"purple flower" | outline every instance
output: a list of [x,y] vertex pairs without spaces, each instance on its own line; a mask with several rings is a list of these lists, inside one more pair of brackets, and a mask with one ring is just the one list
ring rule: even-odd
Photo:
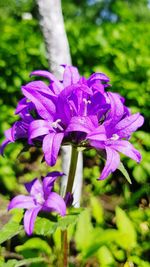
[[16,109],[15,114],[19,115],[20,116],[20,120],[14,123],[12,127],[4,132],[6,138],[3,142],[0,147],[0,153],[3,155],[5,147],[7,146],[7,144],[14,142],[17,140],[22,139],[27,139],[28,137],[28,131],[29,125],[33,120],[33,118],[30,112],[35,109],[33,103],[31,102],[27,102],[27,99],[25,98],[24,97],[21,101],[20,100]]
[[33,71],[30,76],[36,75],[41,76],[49,80],[48,85],[41,81],[33,81],[21,87],[25,97],[19,103],[16,112],[22,118],[17,122],[5,133],[6,138],[1,147],[2,154],[6,145],[19,139],[26,139],[29,145],[36,146],[36,142],[41,145],[44,153],[44,158],[48,165],[53,166],[56,162],[61,145],[68,144],[78,147],[88,148],[93,147],[97,149],[99,153],[103,150],[106,154],[106,164],[104,169],[101,174],[100,179],[104,179],[112,172],[118,168],[120,161],[119,151],[139,162],[141,157],[138,151],[129,143],[129,139],[134,131],[143,124],[144,119],[139,113],[132,115],[130,111],[125,105],[125,99],[117,93],[113,93],[105,90],[109,88],[109,79],[104,73],[93,73],[88,79],[80,76],[76,67],[63,65],[64,69],[63,81],[58,81],[54,75],[47,71]]
[[57,172],[51,172],[44,178],[42,182],[41,182],[37,179],[35,179],[31,182],[30,182],[26,184],[25,185],[27,192],[28,190],[29,196],[21,195],[19,195],[13,198],[10,203],[8,207],[8,211],[9,210],[16,208],[20,208],[27,209],[24,215],[24,228],[27,234],[31,235],[33,231],[35,220],[39,212],[42,211],[50,212],[54,211],[58,213],[63,217],[66,213],[66,206],[65,202],[61,196],[56,193],[52,191],[54,184],[54,183],[58,176],[62,176],[64,174]]
[[111,108],[110,112],[106,118],[102,125],[104,126],[106,133],[107,139],[103,141],[99,139],[101,135],[100,126],[88,134],[87,137],[91,146],[95,147],[98,150],[104,150],[106,153],[106,163],[104,168],[99,179],[105,179],[110,173],[115,171],[119,167],[120,161],[120,157],[118,152],[120,152],[131,158],[139,163],[141,159],[141,155],[133,146],[128,140],[131,136],[133,132],[137,130],[144,122],[144,118],[138,113],[131,115],[119,100],[120,97],[116,94],[112,93],[108,93],[111,95]]

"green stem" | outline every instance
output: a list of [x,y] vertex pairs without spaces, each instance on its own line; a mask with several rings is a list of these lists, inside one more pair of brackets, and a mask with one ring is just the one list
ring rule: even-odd
[[[66,195],[68,192],[72,193],[72,191],[75,175],[77,164],[78,156],[78,152],[76,148],[74,147],[72,147],[72,149],[70,165],[68,178],[66,190]],[[67,267],[68,265],[68,246],[67,233],[67,229],[61,231],[61,240],[62,254],[63,256],[62,261],[62,265],[63,267]]]
[[62,230],[61,233],[61,242],[62,256],[62,265],[63,267],[67,267],[68,265],[68,247],[67,234],[67,230]]
[[66,193],[68,193],[68,192],[72,193],[73,184],[76,170],[77,165],[78,153],[77,149],[76,148],[72,146],[72,148],[71,159],[69,172],[67,185],[66,189]]

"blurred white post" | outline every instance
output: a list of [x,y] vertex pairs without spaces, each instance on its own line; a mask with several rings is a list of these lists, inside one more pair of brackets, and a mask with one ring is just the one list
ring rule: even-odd
[[[61,4],[61,0],[36,0],[37,4],[38,4],[39,14],[40,15],[39,20],[43,34],[47,50],[47,56],[49,64],[50,70],[54,73],[57,78],[62,79],[63,68],[60,67],[61,64],[71,65],[71,59],[68,41],[67,36],[65,30],[63,17],[62,12]],[[73,204],[76,208],[80,206],[80,200],[82,187],[83,165],[83,160],[82,153],[79,153],[78,163],[77,164],[77,168],[73,190],[74,201]],[[62,149],[62,164],[63,172],[68,175],[69,166],[70,162],[71,151],[71,147],[65,146]],[[63,193],[67,183],[67,176],[63,176],[61,183],[61,190]]]

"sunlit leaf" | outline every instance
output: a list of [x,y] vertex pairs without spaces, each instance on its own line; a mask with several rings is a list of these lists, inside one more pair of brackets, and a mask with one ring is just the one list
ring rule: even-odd
[[92,231],[93,229],[90,218],[90,213],[88,209],[85,209],[80,215],[78,219],[76,232],[75,237],[76,245],[79,250],[81,250],[87,248],[88,244],[89,246],[92,238]]
[[111,252],[106,246],[102,246],[99,250],[98,249],[97,256],[99,260],[100,266],[104,267],[111,266],[115,267],[116,266],[114,258]]
[[15,249],[17,252],[21,252],[25,250],[33,250],[31,249],[38,250],[44,252],[48,255],[52,254],[51,253],[51,249],[47,242],[46,241],[41,239],[42,238],[33,237],[35,238],[31,238],[28,240],[22,245],[16,247]]
[[12,237],[20,233],[21,233],[21,232],[23,229],[23,227],[17,223],[13,221],[10,222],[9,222],[1,229],[0,238],[0,244],[6,241],[7,240],[11,239]]
[[57,227],[61,229],[62,230],[63,230],[67,229],[69,225],[74,224],[77,222],[78,216],[76,215],[68,215],[64,217],[59,219],[57,223]]
[[92,215],[95,219],[97,223],[101,223],[99,224],[103,223],[104,219],[103,208],[101,203],[99,199],[93,196],[93,197],[90,198],[91,205],[91,209]]
[[119,237],[116,241],[120,246],[126,249],[131,249],[136,246],[137,242],[137,236],[136,231],[132,222],[127,215],[121,208],[117,207],[116,210],[116,223],[120,233],[120,240]]
[[38,257],[36,258],[31,258],[30,260],[30,258],[18,261],[16,260],[8,260],[5,264],[4,262],[3,267],[18,267],[30,265],[30,264],[35,263],[44,262],[45,260],[44,258]]
[[129,183],[132,184],[132,182],[128,173],[122,162],[120,162],[120,164],[118,168],[122,173]]
[[57,226],[56,222],[51,221],[45,218],[43,218],[37,217],[35,224],[34,231],[35,234],[47,236],[48,235],[50,235],[54,233],[57,227]]

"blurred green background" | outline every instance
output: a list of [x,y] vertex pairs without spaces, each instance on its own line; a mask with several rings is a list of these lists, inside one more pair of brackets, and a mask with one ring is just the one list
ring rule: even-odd
[[[95,151],[85,152],[84,157],[84,181],[82,207],[89,207],[80,214],[78,223],[70,227],[70,266],[134,267],[150,267],[150,255],[150,213],[149,206],[150,186],[149,182],[150,170],[150,119],[150,0],[62,0],[62,6],[66,29],[70,46],[73,64],[79,68],[81,74],[87,76],[94,71],[106,73],[110,77],[113,91],[121,93],[126,99],[126,104],[135,112],[139,111],[145,118],[144,126],[132,137],[132,141],[137,149],[141,152],[143,159],[140,165],[127,158],[121,157],[131,177],[132,185],[128,184],[122,174],[118,171],[104,181],[97,182],[97,178],[103,165]],[[4,130],[8,129],[16,119],[14,112],[17,102],[21,97],[20,86],[30,81],[29,74],[32,70],[41,69],[48,69],[45,46],[38,21],[38,11],[34,0],[6,0],[0,2],[0,27],[1,31],[0,40],[0,126],[0,136],[2,142]],[[18,156],[21,149],[21,144],[10,144],[6,150],[6,156],[0,159],[0,202],[1,206],[0,213],[0,226],[2,227],[9,219],[6,211],[6,207],[8,199],[20,192],[24,192],[23,183],[35,177],[46,174],[49,169],[44,163],[40,164],[41,158],[40,152],[33,149]],[[44,237],[43,246],[41,244],[43,237],[36,235],[30,240],[22,234],[8,242],[2,243],[0,261],[9,260],[9,251],[27,259],[37,256],[44,255],[49,262],[42,266],[52,266],[57,264],[60,247],[59,242],[60,234],[58,229],[55,234],[53,239]],[[41,263],[33,263],[29,266],[41,266]],[[60,168],[60,158],[55,168]]]

